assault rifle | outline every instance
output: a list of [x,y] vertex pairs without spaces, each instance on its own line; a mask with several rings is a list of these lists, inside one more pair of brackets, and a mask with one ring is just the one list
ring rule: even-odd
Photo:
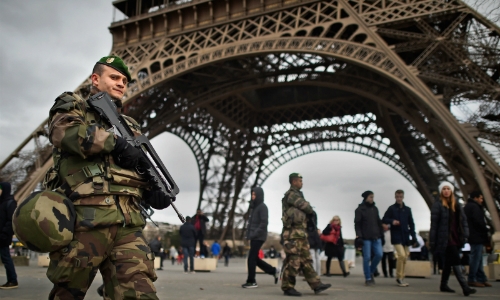
[[[104,92],[100,92],[88,98],[87,102],[91,108],[95,109],[103,119],[105,119],[113,128],[115,134],[122,137],[131,145],[140,150],[143,156],[148,162],[150,167],[145,170],[137,170],[140,174],[145,176],[154,187],[159,189],[173,200],[179,192],[178,186],[176,184],[146,136],[143,135],[135,137],[132,131],[126,123],[123,116],[117,112],[117,107],[108,94]],[[149,219],[154,212],[149,207],[149,211],[140,204],[138,204],[142,214]],[[183,224],[186,220],[179,212],[173,203],[171,203],[172,208],[174,209]]]

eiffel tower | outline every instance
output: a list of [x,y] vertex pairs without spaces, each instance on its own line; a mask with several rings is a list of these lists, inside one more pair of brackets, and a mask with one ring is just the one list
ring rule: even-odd
[[[346,0],[324,1],[300,0],[205,0],[179,1],[156,0],[119,0],[112,3],[123,16],[122,20],[113,22],[109,28],[113,38],[112,54],[122,57],[129,66],[133,78],[124,102],[124,113],[137,119],[150,139],[167,131],[181,138],[192,150],[199,168],[200,190],[198,206],[212,216],[210,236],[223,239],[236,229],[244,227],[250,187],[261,184],[280,166],[300,156],[321,151],[349,151],[377,159],[397,171],[416,187],[429,206],[433,203],[440,180],[451,180],[464,199],[473,189],[483,192],[497,248],[500,247],[500,79],[500,28],[459,0]],[[2,177],[13,182],[16,189],[16,199],[21,199],[34,190],[51,164],[51,147],[47,140],[47,129],[45,121],[0,165]],[[88,78],[75,91],[84,97],[88,96],[90,82]],[[32,143],[36,146],[34,151],[22,150]]]

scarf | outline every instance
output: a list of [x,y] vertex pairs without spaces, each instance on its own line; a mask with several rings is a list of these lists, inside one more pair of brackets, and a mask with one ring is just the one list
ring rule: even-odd
[[337,243],[339,239],[341,230],[341,226],[339,225],[337,225],[331,224],[331,228],[332,230],[330,234],[332,236],[332,240],[334,244],[338,244]]

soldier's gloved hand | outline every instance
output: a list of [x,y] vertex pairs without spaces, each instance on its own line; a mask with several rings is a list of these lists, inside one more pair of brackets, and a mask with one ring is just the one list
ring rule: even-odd
[[137,167],[141,158],[142,158],[142,154],[140,150],[136,148],[129,144],[126,140],[121,137],[117,137],[116,140],[114,150],[110,153],[112,154],[116,164],[121,167],[125,169],[133,169]]
[[164,194],[161,190],[155,189],[151,191],[146,191],[143,193],[143,197],[148,204],[153,208],[159,210],[167,208],[173,202],[171,201],[175,201],[175,198],[172,199],[172,198]]

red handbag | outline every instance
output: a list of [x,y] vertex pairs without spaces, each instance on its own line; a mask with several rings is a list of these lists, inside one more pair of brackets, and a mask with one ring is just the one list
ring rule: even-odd
[[320,237],[321,240],[327,242],[334,243],[334,239],[333,232],[334,234],[333,230],[332,233],[328,235],[321,234]]

